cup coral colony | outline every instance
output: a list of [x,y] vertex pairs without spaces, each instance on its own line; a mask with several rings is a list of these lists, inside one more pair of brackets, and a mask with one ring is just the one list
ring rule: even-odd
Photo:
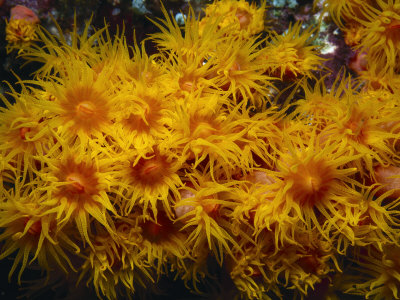
[[[115,299],[120,297],[139,298],[138,290],[155,289],[165,276],[179,281],[195,295],[220,292],[238,299],[304,299],[314,294],[319,299],[339,299],[347,294],[370,299],[399,299],[400,279],[400,96],[400,0],[326,0],[322,2],[322,12],[328,14],[344,34],[344,38],[358,56],[357,74],[339,73],[331,88],[324,85],[328,69],[315,41],[319,27],[307,27],[300,22],[292,23],[282,35],[272,31],[266,19],[267,3],[252,4],[244,1],[222,0],[207,5],[199,16],[190,8],[181,25],[162,7],[164,17],[151,20],[159,28],[142,43],[128,44],[123,32],[112,36],[107,26],[93,31],[89,21],[81,33],[76,27],[67,37],[57,24],[58,34],[49,33],[31,14],[9,18],[6,34],[8,52],[17,51],[26,61],[43,63],[31,80],[19,80],[1,100],[0,126],[1,184],[0,221],[1,259],[12,259],[9,278],[23,285],[26,271],[35,266],[43,271],[45,284],[56,270],[62,270],[66,276],[77,274],[74,284],[91,287],[100,298]],[[155,43],[157,50],[153,55],[146,53],[144,43]],[[222,273],[229,279],[228,291],[218,279]]]

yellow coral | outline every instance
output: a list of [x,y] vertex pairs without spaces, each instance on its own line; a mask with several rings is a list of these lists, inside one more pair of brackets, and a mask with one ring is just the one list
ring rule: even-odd
[[[111,161],[105,158],[101,159],[98,147],[81,144],[78,142],[74,143],[65,138],[60,142],[62,146],[61,149],[50,152],[40,157],[40,162],[45,166],[36,172],[40,180],[36,189],[46,192],[41,197],[41,205],[51,212],[56,214],[57,225],[64,226],[71,223],[71,220],[75,221],[76,227],[81,237],[83,243],[87,243],[93,247],[91,235],[91,224],[94,220],[98,222],[112,234],[114,225],[110,218],[110,214],[117,214],[116,210],[113,205],[113,196],[107,193],[111,187],[112,177],[110,173],[112,170]],[[92,162],[92,155],[97,158]]]
[[345,22],[354,19],[355,16],[360,16],[365,5],[372,4],[370,0],[324,0],[322,4],[323,6],[323,13],[328,12],[332,19],[335,23],[337,25],[342,29],[346,27]]
[[186,187],[183,188],[184,193],[181,193],[182,197],[176,206],[175,210],[180,219],[184,224],[181,229],[189,232],[186,243],[192,250],[195,257],[207,246],[213,253],[218,262],[222,264],[226,252],[233,258],[232,247],[241,251],[230,230],[229,223],[223,218],[234,204],[229,198],[229,193],[234,182],[224,182],[219,183],[213,182],[210,174],[197,172],[190,175]]
[[56,75],[61,71],[65,72],[65,68],[75,61],[94,64],[98,58],[96,54],[99,52],[96,44],[101,34],[108,29],[106,26],[88,37],[89,28],[91,21],[91,19],[86,23],[81,35],[79,35],[75,15],[73,29],[70,35],[70,41],[65,37],[64,33],[58,24],[55,21],[55,26],[57,30],[57,35],[52,34],[42,27],[38,26],[36,32],[38,39],[44,44],[41,46],[37,44],[32,44],[25,48],[22,56],[28,61],[40,62],[44,65],[34,72],[39,77],[45,78],[50,75]]
[[387,72],[392,73],[399,70],[398,60],[400,53],[400,40],[398,37],[398,29],[400,25],[400,1],[396,0],[382,1],[384,0],[377,0],[376,3],[377,3],[376,7],[367,5],[363,14],[366,20],[358,19],[356,20],[364,26],[359,47],[360,51],[364,51],[367,53],[369,65],[376,65]]
[[218,28],[229,28],[230,34],[241,36],[248,38],[261,32],[264,28],[264,19],[266,7],[266,1],[262,1],[260,7],[257,7],[255,3],[250,4],[243,0],[236,1],[234,0],[223,0],[219,1],[215,1],[207,6],[205,10],[205,16],[201,19],[199,24],[200,34],[203,34],[204,30],[205,24],[211,20],[218,20]]
[[41,268],[45,268],[48,277],[51,269],[54,263],[67,273],[71,270],[75,270],[71,263],[69,256],[64,250],[67,249],[74,249],[75,253],[79,253],[79,248],[57,224],[56,219],[56,214],[47,209],[41,205],[42,192],[37,190],[28,188],[20,183],[16,182],[15,191],[6,192],[1,196],[0,207],[0,214],[1,218],[0,225],[2,232],[0,236],[0,240],[3,241],[1,252],[0,259],[7,257],[16,251],[17,253],[9,274],[10,279],[20,262],[22,263],[18,275],[18,283],[21,284],[21,276],[27,265],[37,260]]
[[128,223],[120,222],[117,227],[117,238],[111,236],[101,228],[97,228],[98,231],[93,241],[94,247],[86,249],[85,254],[85,260],[81,268],[82,271],[79,277],[79,281],[86,277],[87,284],[92,283],[99,298],[103,295],[110,299],[118,299],[118,295],[122,294],[131,300],[131,296],[135,291],[137,287],[145,287],[154,282],[152,269],[152,265],[143,261],[146,257],[147,253],[140,252],[138,245],[142,239],[138,226],[130,228]]
[[[27,85],[21,84],[21,92],[17,92],[12,86],[10,95],[15,99],[11,102],[1,94],[0,97],[4,106],[0,108],[0,151],[3,175],[8,174],[14,178],[11,180],[16,180],[17,170],[23,171],[22,175],[23,181],[27,178],[33,179],[32,172],[38,168],[37,164],[35,161],[34,156],[43,154],[48,151],[52,151],[59,146],[57,142],[50,138],[51,134],[50,117],[47,110],[42,108],[40,98],[36,93],[29,91]],[[5,179],[10,176],[4,176]]]
[[6,39],[8,43],[6,48],[8,53],[15,49],[17,49],[22,52],[24,48],[28,46],[34,41],[38,40],[38,36],[36,30],[37,25],[27,20],[23,19],[12,19],[7,22],[6,20]]
[[[19,81],[21,92],[9,85],[10,94],[14,101],[0,95],[5,107],[0,109],[0,239],[2,243],[1,259],[15,255],[9,276],[20,266],[18,279],[30,263],[36,262],[49,274],[53,265],[69,272],[78,256],[81,262],[79,281],[92,285],[98,296],[113,299],[132,296],[140,288],[156,288],[162,276],[173,276],[200,293],[205,282],[217,273],[232,277],[230,295],[251,299],[286,298],[285,288],[301,299],[318,294],[329,285],[327,299],[334,298],[333,289],[379,298],[381,290],[387,299],[397,297],[398,267],[394,259],[398,253],[399,221],[399,204],[396,173],[400,164],[400,124],[398,66],[388,67],[399,55],[394,41],[398,27],[398,0],[378,1],[359,10],[359,1],[324,1],[324,11],[330,11],[337,22],[345,22],[349,29],[348,39],[367,52],[368,69],[356,80],[341,73],[330,88],[324,85],[328,77],[316,78],[324,62],[315,43],[318,30],[295,22],[283,35],[272,32],[263,33],[266,2],[262,0],[259,7],[244,1],[221,0],[207,6],[204,19],[198,20],[191,8],[181,27],[163,6],[164,19],[153,21],[161,32],[151,34],[149,40],[158,52],[148,56],[145,43],[130,46],[122,31],[113,36],[106,25],[90,34],[90,20],[79,35],[76,19],[70,37],[56,24],[58,36],[40,28],[35,32],[42,43],[24,45],[24,59],[44,63],[32,81]],[[357,278],[353,287],[336,280],[342,270],[352,270],[355,264],[367,277]],[[369,29],[374,45],[366,45]]]
[[399,270],[400,266],[398,260],[399,252],[400,250],[398,245],[387,245],[381,250],[379,250],[373,246],[368,247],[368,251],[364,251],[365,253],[360,254],[357,264],[365,270],[360,277],[359,268],[355,269],[357,275],[349,276],[350,277],[344,285],[344,287],[348,293],[352,294],[366,296],[364,297],[377,300],[382,299],[386,300],[399,298]]
[[316,71],[320,69],[325,59],[319,56],[319,47],[313,44],[313,42],[317,36],[316,35],[317,28],[307,28],[302,31],[302,23],[298,22],[289,27],[287,31],[284,34],[280,35],[275,32],[271,32],[271,41],[266,43],[266,47],[260,51],[260,55],[259,59],[264,65],[265,71],[271,76],[279,77],[282,79],[291,79],[303,76],[313,77],[313,71]]

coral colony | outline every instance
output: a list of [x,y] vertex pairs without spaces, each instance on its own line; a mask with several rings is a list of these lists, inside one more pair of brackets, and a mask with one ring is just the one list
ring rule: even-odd
[[[300,22],[293,22],[282,35],[274,31],[266,23],[267,3],[251,4],[242,0],[220,0],[206,6],[199,16],[190,8],[180,26],[163,6],[164,18],[151,18],[159,30],[143,42],[128,45],[122,29],[113,37],[107,26],[93,31],[89,21],[81,33],[75,28],[67,37],[57,24],[58,34],[51,34],[38,24],[38,20],[29,10],[18,8],[7,22],[6,35],[8,52],[16,52],[28,62],[42,62],[32,80],[21,80],[9,87],[0,115],[1,195],[0,209],[1,245],[0,259],[13,259],[8,278],[22,284],[28,268],[40,266],[46,280],[57,269],[68,275],[77,273],[75,284],[92,287],[99,298],[137,297],[137,290],[155,287],[165,276],[179,281],[194,294],[207,295],[209,285],[216,285],[215,273],[225,272],[231,282],[230,295],[239,299],[303,299],[318,293],[320,299],[339,299],[345,294],[371,299],[400,299],[400,293],[400,53],[400,0],[324,0],[321,14],[329,14],[357,55],[352,63],[357,73],[340,72],[331,87],[327,88],[324,81],[329,71],[315,41],[318,27],[307,27]],[[154,43],[158,51],[150,56],[145,50],[144,43]]]

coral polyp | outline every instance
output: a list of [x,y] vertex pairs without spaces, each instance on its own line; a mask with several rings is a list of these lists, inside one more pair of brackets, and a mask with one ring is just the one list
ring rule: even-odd
[[367,5],[363,16],[366,20],[360,20],[359,22],[365,27],[362,33],[360,44],[362,50],[367,52],[369,59],[379,66],[380,64],[382,69],[387,70],[394,68],[398,69],[398,65],[396,64],[396,60],[399,55],[398,50],[400,41],[398,38],[398,34],[400,22],[400,1],[376,1],[377,8]]

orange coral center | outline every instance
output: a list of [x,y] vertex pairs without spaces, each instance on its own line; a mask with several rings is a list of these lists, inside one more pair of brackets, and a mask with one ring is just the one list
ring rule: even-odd
[[159,123],[163,116],[162,110],[163,108],[159,100],[154,99],[149,97],[146,98],[147,106],[144,110],[142,114],[130,114],[128,118],[124,120],[124,124],[131,130],[143,133],[143,132],[148,133],[152,129],[160,129],[163,125]]
[[189,92],[193,90],[197,90],[196,79],[196,77],[192,74],[185,74],[184,76],[180,77],[178,82],[181,89]]
[[359,134],[362,128],[362,125],[363,121],[361,120],[350,120],[346,125],[347,128],[351,130],[351,132],[352,132],[357,135]]
[[400,29],[400,20],[393,19],[395,20],[391,20],[391,22],[385,27],[389,30],[395,30]]
[[146,82],[152,82],[154,77],[155,77],[153,73],[148,71],[146,71],[142,73],[142,76]]
[[201,138],[205,139],[211,135],[215,134],[216,130],[211,124],[204,122],[199,122],[195,127],[192,133],[193,137],[196,138]]
[[19,134],[21,138],[21,139],[26,140],[26,133],[31,131],[31,128],[26,127],[22,127],[21,129],[20,127]]
[[63,110],[61,116],[66,121],[73,121],[71,129],[76,132],[81,131],[85,132],[87,134],[100,130],[104,125],[112,123],[109,117],[110,109],[110,96],[106,95],[107,91],[105,86],[102,87],[88,84],[79,86],[75,84],[67,89],[64,96],[60,98],[60,104]]
[[213,217],[217,215],[220,204],[212,203],[208,204],[206,204],[202,205],[204,211],[209,215]]
[[148,132],[150,128],[149,127],[145,122],[139,115],[131,114],[130,114],[128,118],[124,120],[124,124],[129,128],[132,130],[134,130],[140,132]]
[[154,162],[147,162],[149,163],[145,163],[144,166],[141,171],[141,175],[153,175],[158,173],[160,168],[160,165]]
[[83,179],[77,174],[72,173],[66,177],[66,181],[71,183],[71,192],[78,194],[81,194],[85,192],[85,188],[83,184]]
[[350,59],[349,63],[349,67],[354,71],[360,74],[360,72],[368,70],[367,69],[367,56],[366,52],[363,52],[357,51],[354,56]]
[[156,184],[162,181],[169,167],[169,163],[166,161],[166,157],[159,155],[155,155],[153,158],[147,159],[141,158],[137,164],[132,167],[131,173],[134,179],[142,183],[147,185],[152,184]]
[[[37,236],[41,234],[42,227],[41,222],[40,220],[36,221],[37,222],[32,223],[28,230],[28,233],[33,236]],[[26,226],[26,225],[30,219],[31,218],[27,217],[24,222],[24,226]]]
[[82,203],[87,201],[91,201],[91,195],[94,195],[98,193],[98,186],[99,182],[96,173],[97,172],[93,165],[84,162],[76,163],[73,158],[69,158],[68,160],[60,165],[59,171],[56,175],[60,182],[67,183],[60,188],[58,196],[63,197],[67,197],[70,201],[75,201],[79,199],[86,199]]
[[159,214],[159,215],[157,219],[157,223],[149,220],[142,223],[141,227],[142,227],[143,232],[142,232],[144,237],[151,242],[156,243],[161,241],[167,237],[168,237],[170,233],[174,230],[172,223],[172,221],[166,217],[164,213]]
[[240,27],[242,29],[247,28],[251,21],[251,14],[247,11],[242,9],[238,9],[236,12],[236,17],[237,17],[239,21]]
[[349,120],[345,123],[344,127],[345,129],[352,139],[356,141],[361,143],[365,141],[367,136],[366,135],[367,120],[363,114],[362,112],[353,111],[351,116]]
[[305,256],[299,259],[298,264],[306,273],[317,274],[318,270],[319,266],[320,268],[320,263],[315,255],[307,255],[309,256]]
[[313,175],[307,175],[305,179],[305,184],[306,188],[308,191],[313,193],[319,190],[321,186],[322,180],[321,182],[321,178],[312,176]]
[[35,221],[37,222],[33,223],[31,227],[29,228],[28,233],[35,236],[40,235],[42,226],[40,221]]
[[76,109],[79,116],[80,114],[82,117],[86,117],[91,116],[94,114],[95,110],[95,106],[90,102],[83,102],[78,104]]
[[189,92],[193,89],[194,85],[193,82],[189,81],[185,81],[181,83],[180,81],[180,85],[181,89]]
[[236,61],[235,61],[230,68],[230,71],[237,71],[241,69],[240,64]]
[[[398,41],[398,37],[400,32],[400,21],[395,19],[392,19],[388,22],[383,21],[384,23],[383,25],[385,29],[383,33],[386,37],[388,39],[394,41]],[[385,16],[384,19],[386,19]]]
[[287,178],[293,180],[293,185],[290,190],[293,196],[293,199],[302,205],[306,204],[310,205],[314,205],[318,201],[322,200],[326,194],[329,189],[331,184],[334,179],[333,177],[331,168],[322,161],[314,161],[312,160],[304,164],[299,165],[296,171],[292,171]]

